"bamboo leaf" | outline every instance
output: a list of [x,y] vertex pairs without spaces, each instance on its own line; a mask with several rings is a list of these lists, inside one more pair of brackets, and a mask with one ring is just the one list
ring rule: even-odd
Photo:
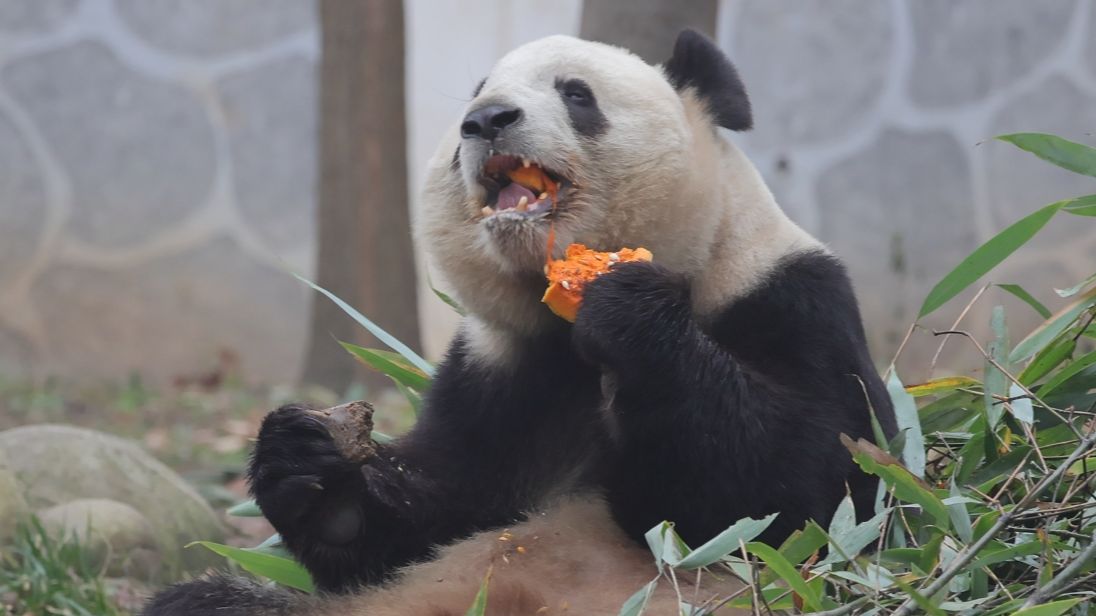
[[1019,284],[997,284],[996,286],[1006,291],[1025,302],[1030,306],[1045,319],[1051,316],[1050,310],[1024,289]]
[[1076,359],[1058,372],[1039,388],[1039,397],[1042,399],[1051,392],[1077,374],[1096,363],[1096,351],[1092,351]]
[[914,475],[891,456],[862,438],[855,442],[845,434],[841,434],[841,442],[849,449],[858,465],[866,472],[880,477],[893,491],[895,497],[901,501],[918,505],[933,518],[936,525],[946,530],[951,522],[947,508],[922,480]]
[[657,585],[658,577],[641,588],[628,599],[623,605],[618,616],[640,616],[643,612],[650,597],[653,593]]
[[228,515],[236,517],[262,517],[262,513],[254,499],[249,499],[230,507],[226,512]]
[[707,566],[720,560],[731,552],[739,549],[740,542],[745,543],[754,539],[773,523],[778,514],[774,513],[759,520],[748,518],[740,519],[715,537],[693,550],[676,564],[676,567],[684,569],[695,569]]
[[466,616],[485,616],[487,606],[488,584],[493,570],[489,568],[483,579],[479,590],[476,595],[472,605],[466,613]]
[[1083,600],[1082,598],[1076,598],[1052,602],[1021,609],[1013,613],[1012,616],[1059,616],[1067,612]]
[[366,348],[349,343],[340,341],[339,344],[359,361],[373,369],[387,376],[395,382],[418,391],[424,391],[429,387],[430,377],[397,353],[375,349]]
[[1055,165],[1077,173],[1096,177],[1096,149],[1082,144],[1070,141],[1055,135],[1040,133],[1016,133],[997,136],[996,139],[1010,143],[1041,158]]
[[1013,363],[1025,360],[1044,347],[1071,325],[1083,312],[1096,304],[1096,287],[1088,291],[1060,310],[1031,332],[1013,348],[1008,360]]
[[806,606],[815,611],[823,609],[821,597],[816,589],[808,585],[795,567],[773,548],[763,543],[753,542],[747,544],[747,549],[760,558],[791,588],[802,597]]
[[200,541],[187,545],[200,545],[238,564],[250,573],[270,579],[280,584],[310,593],[314,591],[314,585],[306,569],[294,560],[259,551],[229,546],[207,541]]
[[897,371],[892,369],[886,386],[891,398],[895,413],[898,429],[906,434],[903,449],[903,459],[908,469],[919,477],[924,477],[926,458],[924,442],[919,416],[913,396],[907,393],[897,375]]
[[367,318],[358,311],[329,291],[301,276],[293,273],[296,278],[318,292],[326,296],[348,315],[365,328],[379,340],[387,346],[401,355],[428,376],[432,376],[434,371],[433,367],[421,357],[393,336]]
[[915,398],[949,392],[959,389],[964,389],[981,386],[981,383],[976,379],[966,376],[952,376],[933,379],[924,383],[914,385],[906,386],[904,390]]
[[1035,235],[1067,202],[1063,201],[1047,205],[1010,226],[979,247],[943,278],[928,294],[918,314],[918,319],[926,316],[957,295],[1006,258]]

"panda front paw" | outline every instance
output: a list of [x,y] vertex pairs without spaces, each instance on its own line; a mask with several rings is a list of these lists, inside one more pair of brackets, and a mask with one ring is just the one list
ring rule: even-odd
[[264,515],[281,535],[291,549],[297,544],[323,544],[338,545],[350,542],[359,534],[362,524],[359,503],[352,495],[364,492],[364,478],[360,464],[348,460],[339,450],[327,427],[307,408],[297,405],[286,405],[272,412],[264,419],[249,469],[251,491]]
[[691,325],[690,289],[686,279],[662,266],[645,262],[627,262],[613,267],[611,271],[590,283],[584,290],[582,303],[573,328],[572,338],[577,352],[589,362],[610,369],[619,374],[650,369],[672,354],[675,346],[681,344]]

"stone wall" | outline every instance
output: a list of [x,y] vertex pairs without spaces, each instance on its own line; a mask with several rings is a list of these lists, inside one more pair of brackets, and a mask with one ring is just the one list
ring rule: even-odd
[[[225,349],[240,355],[245,376],[278,382],[296,376],[307,329],[308,295],[284,270],[311,272],[313,265],[315,83],[318,43],[314,5],[309,0],[5,0],[0,3],[0,372],[115,377],[136,369],[157,379],[202,371]],[[733,137],[752,155],[790,215],[845,257],[854,275],[877,356],[882,362],[892,353],[928,288],[976,244],[1044,202],[1096,190],[1092,181],[1054,169],[989,138],[1003,132],[1037,129],[1096,144],[1096,8],[1091,0],[809,0],[728,0],[722,3],[717,38],[739,66],[755,104],[756,129]],[[580,0],[408,0],[410,158],[414,193],[437,136],[460,112],[470,91],[498,56],[525,40],[556,32],[577,33]],[[1006,265],[995,281],[1023,283],[1049,303],[1051,286],[1068,286],[1093,269],[1096,241],[1089,219],[1053,221],[1040,240]],[[421,310],[428,354],[440,354],[455,319],[427,290]],[[993,301],[1009,301],[1015,333],[1035,322],[1015,301],[992,298],[968,317],[978,324]],[[911,347],[912,360],[931,356],[931,339],[919,333]],[[929,323],[951,322],[962,300]]]

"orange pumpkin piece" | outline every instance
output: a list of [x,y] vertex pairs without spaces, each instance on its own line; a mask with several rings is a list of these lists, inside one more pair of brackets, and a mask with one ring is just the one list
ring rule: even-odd
[[545,268],[549,285],[542,300],[555,314],[570,322],[574,322],[581,304],[583,290],[586,284],[607,272],[614,263],[637,261],[652,261],[652,253],[644,248],[629,249],[623,248],[615,252],[600,252],[592,250],[581,244],[570,244],[566,250],[564,259],[549,261]]

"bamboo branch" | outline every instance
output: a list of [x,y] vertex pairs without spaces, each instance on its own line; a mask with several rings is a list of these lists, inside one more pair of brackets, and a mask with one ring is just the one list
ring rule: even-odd
[[1043,586],[1037,589],[1023,604],[1023,608],[1029,607],[1043,603],[1057,595],[1071,578],[1079,574],[1084,566],[1090,563],[1091,559],[1096,557],[1096,532],[1094,532],[1087,547],[1075,556],[1074,560]]
[[[1082,438],[1078,446],[1062,464],[1050,474],[1043,477],[1032,489],[1012,510],[1003,512],[993,526],[974,543],[969,545],[953,559],[946,570],[934,581],[920,591],[925,597],[932,597],[945,588],[952,578],[959,573],[1011,522],[1016,515],[1026,509],[1078,459],[1082,457],[1096,442],[1096,430],[1092,430]],[[894,611],[892,616],[909,616],[917,606],[913,598],[908,598]]]

